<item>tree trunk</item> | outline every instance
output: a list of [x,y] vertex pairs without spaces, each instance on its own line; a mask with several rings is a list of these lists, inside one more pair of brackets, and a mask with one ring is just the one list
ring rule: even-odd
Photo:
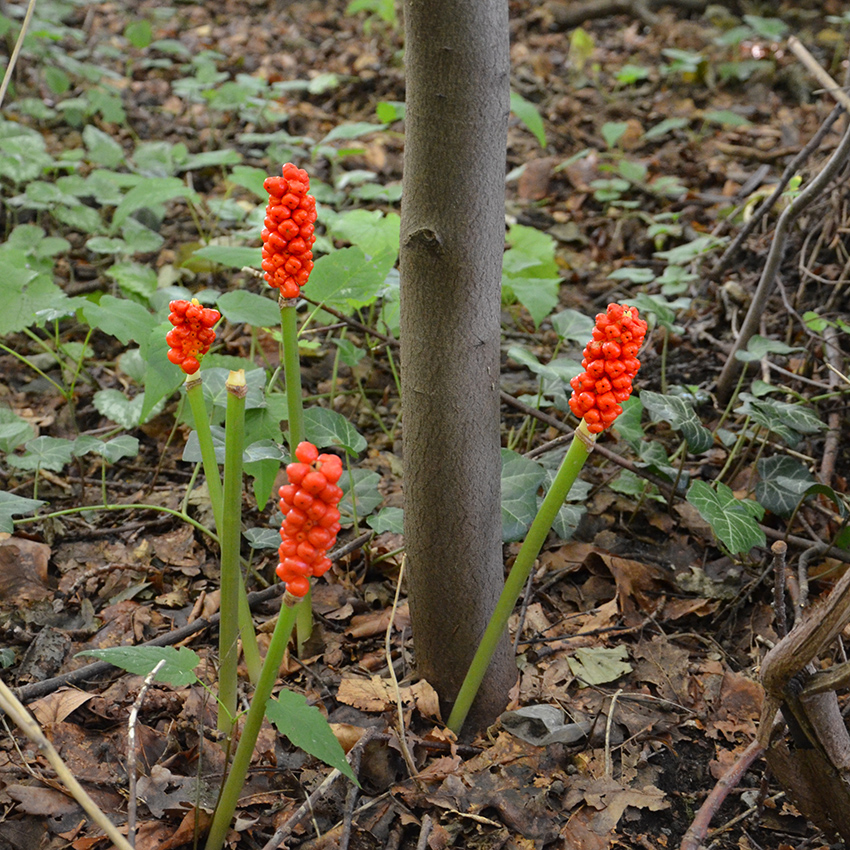
[[[446,710],[453,702],[501,589],[504,580],[501,542],[499,386],[501,268],[504,245],[504,186],[506,136],[509,107],[509,40],[507,0],[405,0],[406,50],[406,132],[401,230],[401,341],[406,552],[408,559],[413,636],[418,672],[435,687]],[[486,676],[471,717],[473,727],[489,722],[503,709],[516,672],[506,639]]]

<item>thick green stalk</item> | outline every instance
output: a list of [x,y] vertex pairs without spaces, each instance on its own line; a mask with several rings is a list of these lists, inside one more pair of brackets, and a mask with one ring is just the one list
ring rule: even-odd
[[[201,373],[197,372],[193,375],[187,375],[185,384],[198,438],[213,514],[217,530],[222,529],[222,487],[220,474],[203,394]],[[262,664],[243,578],[239,570],[240,584],[238,599],[238,622],[244,657],[251,682],[256,684]]]
[[[295,300],[281,298],[279,302],[280,306],[283,348],[284,375],[288,410],[289,442],[290,454],[294,460],[295,449],[305,438],[303,402]],[[311,594],[309,591],[297,608],[296,634],[299,654],[312,633],[312,619]]]
[[219,646],[219,692],[218,729],[225,735],[230,735],[237,707],[238,623],[238,602],[241,582],[240,551],[241,534],[242,456],[244,448],[244,422],[246,386],[244,370],[231,371],[226,383],[227,393],[224,480],[220,536],[221,542],[221,560]]
[[305,440],[302,390],[295,301],[291,299],[281,299],[280,307],[283,346],[284,376],[288,410],[289,446],[292,454],[299,443]]
[[239,797],[242,790],[260,729],[265,715],[266,706],[278,677],[279,668],[294,625],[297,599],[286,593],[280,612],[244,725],[239,742],[216,808],[205,850],[221,850],[237,806]]
[[455,734],[459,733],[475,698],[495,650],[507,626],[509,618],[530,575],[537,557],[556,517],[593,447],[596,437],[590,433],[582,419],[553,482],[543,501],[507,578],[502,592],[452,708],[447,725]]

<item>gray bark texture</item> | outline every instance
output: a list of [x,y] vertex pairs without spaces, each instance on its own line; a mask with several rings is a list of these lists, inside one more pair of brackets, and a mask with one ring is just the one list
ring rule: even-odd
[[[504,580],[501,538],[499,384],[501,264],[504,246],[504,175],[509,96],[509,40],[507,0],[406,0],[406,117],[400,263],[405,526],[413,636],[418,672],[436,688],[445,711],[451,706],[498,597]],[[506,639],[494,659],[467,724],[470,730],[490,722],[504,709],[517,673]]]

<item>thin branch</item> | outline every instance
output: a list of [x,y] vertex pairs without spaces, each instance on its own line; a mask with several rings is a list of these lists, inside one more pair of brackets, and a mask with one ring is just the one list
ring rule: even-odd
[[137,808],[136,785],[136,731],[138,715],[145,696],[156,675],[165,663],[164,659],[159,661],[145,678],[137,696],[130,710],[128,722],[128,746],[127,763],[128,785],[128,842],[135,848],[135,833]]
[[680,846],[680,850],[700,850],[712,819],[728,795],[738,784],[754,762],[762,754],[763,748],[756,739],[741,753],[736,762],[720,779],[705,800],[684,837]]
[[741,329],[728,357],[717,383],[716,392],[719,401],[722,405],[729,400],[742,365],[736,358],[737,352],[744,349],[758,328],[759,321],[766,311],[768,302],[782,258],[785,252],[787,239],[794,222],[809,205],[826,190],[850,156],[850,130],[848,130],[822,170],[785,209],[779,218],[761,277]]

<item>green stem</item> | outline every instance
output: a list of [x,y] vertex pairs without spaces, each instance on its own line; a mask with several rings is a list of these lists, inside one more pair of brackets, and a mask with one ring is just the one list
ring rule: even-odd
[[25,356],[15,351],[4,344],[0,343],[0,351],[3,351],[20,360],[49,383],[54,386],[59,393],[67,400],[68,396],[67,390],[60,385],[34,364]]
[[281,609],[244,725],[239,742],[216,808],[205,850],[221,850],[235,812],[258,736],[265,714],[266,706],[278,677],[280,665],[294,625],[297,599],[286,593]]
[[230,735],[237,708],[238,622],[239,595],[241,580],[240,560],[242,476],[242,456],[244,448],[244,425],[246,385],[244,370],[231,371],[226,384],[227,398],[225,434],[225,457],[223,495],[220,533],[221,543],[221,563],[219,645],[219,694],[218,729],[225,735]]
[[289,444],[290,452],[294,456],[294,451],[298,444],[305,439],[303,403],[301,384],[301,373],[298,343],[297,318],[295,303],[293,299],[281,300],[280,307],[282,334],[285,384],[288,410]]
[[218,535],[182,511],[157,505],[141,503],[94,506],[82,506],[55,511],[45,514],[29,517],[14,518],[12,523],[16,526],[49,519],[89,512],[102,511],[147,510],[169,514],[186,522],[215,541],[219,542]]
[[[287,398],[290,454],[293,460],[296,447],[305,439],[305,433],[300,361],[298,343],[296,300],[281,298],[279,302],[281,318],[285,388]],[[312,618],[311,593],[309,591],[297,608],[297,624],[296,629],[298,650],[299,654],[310,637],[313,625]]]
[[456,698],[447,725],[455,734],[459,733],[480,687],[494,653],[502,638],[515,605],[524,588],[539,553],[554,521],[593,447],[596,437],[587,430],[586,423],[582,419],[554,480],[541,505],[507,578],[502,592]]
[[[202,457],[204,473],[207,483],[216,528],[220,530],[223,522],[222,509],[222,486],[218,463],[203,394],[201,373],[197,372],[193,375],[187,375],[185,384],[187,397],[189,401]],[[238,611],[238,622],[244,657],[251,682],[256,684],[262,664],[243,577],[240,570],[239,574]]]
[[187,398],[189,402],[199,443],[203,464],[204,473],[207,483],[213,514],[217,529],[221,530],[222,506],[222,484],[207,412],[203,396],[202,378],[200,371],[186,376],[185,385]]

